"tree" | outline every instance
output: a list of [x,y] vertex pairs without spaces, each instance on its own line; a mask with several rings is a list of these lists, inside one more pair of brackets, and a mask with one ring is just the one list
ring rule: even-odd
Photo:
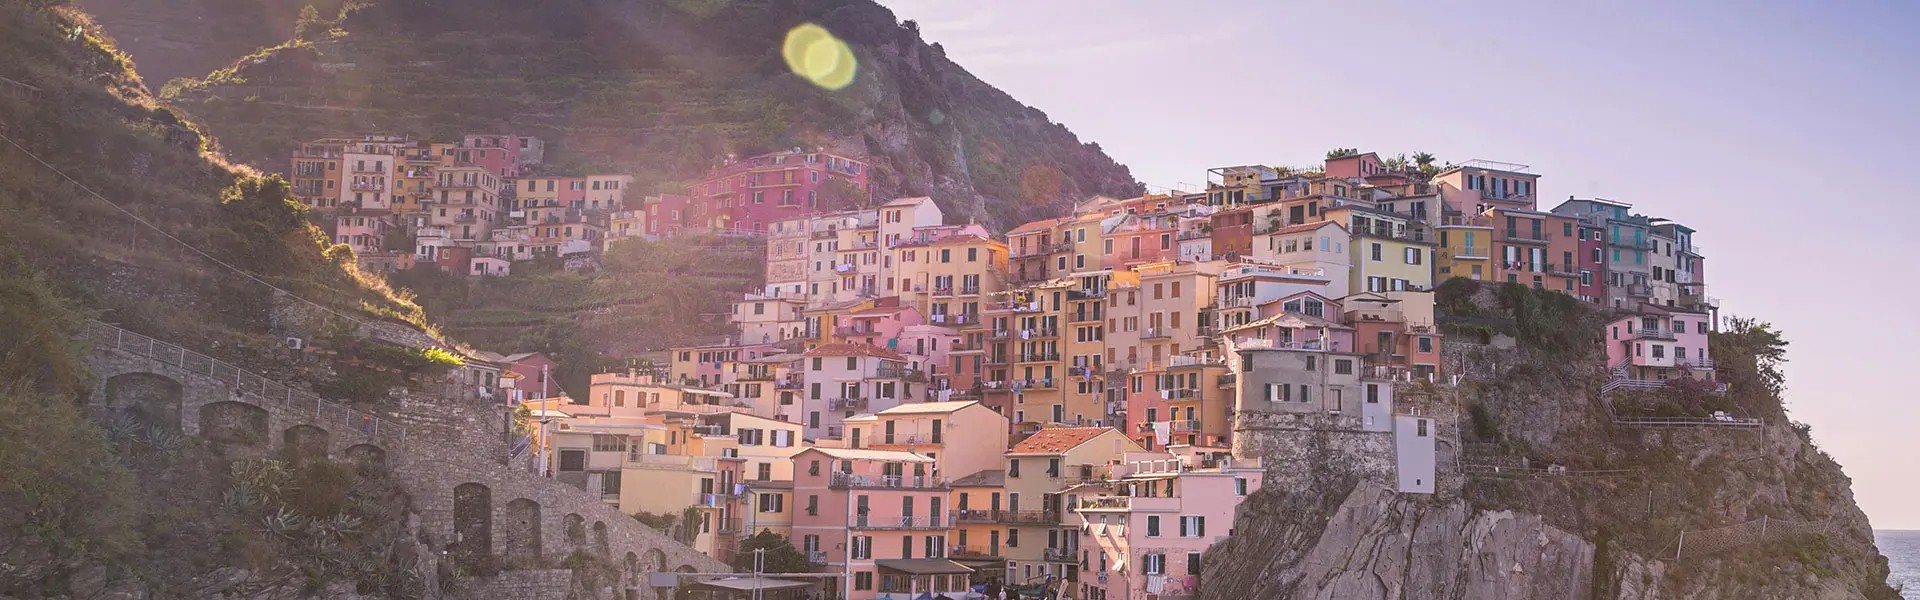
[[311,4],[307,4],[301,9],[296,22],[294,32],[294,39],[310,39],[317,34],[327,28],[329,24],[322,20],[316,7]]
[[1359,151],[1355,148],[1335,148],[1327,152],[1325,158],[1330,160],[1357,155]]
[[763,568],[764,573],[797,573],[810,572],[811,568],[805,556],[796,549],[788,538],[768,530],[762,531],[742,541],[731,565],[744,572],[753,572],[756,550],[765,550]]
[[1386,160],[1384,164],[1390,171],[1397,172],[1406,171],[1411,163],[1406,154],[1400,154]]
[[1426,152],[1416,152],[1412,157],[1413,162],[1420,168],[1424,169],[1432,165],[1436,160],[1435,156]]
[[1728,317],[1724,329],[1711,335],[1709,345],[1714,360],[1729,379],[1728,383],[1737,388],[1751,386],[1766,390],[1777,398],[1784,390],[1785,379],[1781,368],[1786,361],[1785,350],[1788,343],[1780,332],[1769,323],[1746,317]]
[[871,195],[866,191],[842,177],[829,177],[827,181],[822,183],[817,189],[817,211],[835,211],[863,207],[870,203]]

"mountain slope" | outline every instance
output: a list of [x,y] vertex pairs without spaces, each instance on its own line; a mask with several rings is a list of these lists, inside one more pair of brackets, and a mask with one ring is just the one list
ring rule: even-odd
[[[1562,295],[1506,285],[1493,290],[1457,278],[1438,288],[1437,300],[1456,317],[1472,317],[1473,325],[1441,318],[1449,339],[1442,351],[1448,366],[1469,377],[1461,386],[1396,385],[1395,401],[1437,419],[1441,469],[1434,496],[1402,495],[1362,477],[1353,462],[1328,458],[1269,468],[1269,485],[1243,505],[1232,537],[1208,551],[1202,597],[1244,599],[1376,598],[1481,599],[1562,598],[1590,600],[1789,598],[1898,600],[1886,583],[1888,569],[1840,466],[1810,442],[1805,426],[1789,421],[1778,397],[1782,343],[1770,329],[1734,318],[1710,339],[1719,375],[1732,389],[1723,396],[1683,387],[1614,396],[1618,411],[1657,416],[1704,416],[1716,410],[1765,420],[1765,427],[1644,428],[1614,424],[1596,395],[1607,376],[1599,336],[1608,315]],[[1519,339],[1512,349],[1464,343],[1490,327]],[[1276,444],[1265,432],[1243,431],[1235,446]],[[1275,478],[1305,477],[1311,485],[1272,485]]]
[[[1001,229],[1061,211],[1071,202],[1093,194],[1130,195],[1140,189],[1126,169],[1045,116],[974,77],[870,0],[689,1],[559,0],[533,3],[504,0],[374,0],[350,9],[334,34],[312,33],[303,41],[249,57],[172,98],[226,140],[235,159],[278,171],[295,144],[314,137],[379,130],[445,139],[470,131],[517,131],[553,141],[548,159],[562,170],[597,168],[635,173],[641,186],[669,190],[730,154],[742,155],[797,146],[818,146],[870,157],[882,196],[931,195],[956,218],[975,218]],[[789,73],[779,50],[786,31],[804,22],[819,23],[849,43],[860,61],[855,83],[840,91],[822,90]],[[126,20],[105,22],[110,31],[145,31],[179,26],[126,9],[135,0],[92,0],[88,3]],[[170,50],[205,56],[220,52],[208,47]],[[236,25],[255,22],[250,15],[238,14]]]

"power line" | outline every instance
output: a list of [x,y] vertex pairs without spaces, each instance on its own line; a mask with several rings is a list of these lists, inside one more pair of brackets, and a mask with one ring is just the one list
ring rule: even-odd
[[0,138],[33,160],[93,197],[107,204],[126,216],[212,262],[275,291],[304,302],[314,307],[348,320],[358,325],[367,326],[366,322],[332,308],[302,297],[290,291],[274,285],[246,271],[219,259],[173,235],[91,189],[38,156],[8,136],[0,133]]

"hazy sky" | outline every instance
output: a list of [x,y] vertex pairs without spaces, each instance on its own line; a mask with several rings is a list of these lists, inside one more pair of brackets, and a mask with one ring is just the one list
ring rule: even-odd
[[1878,529],[1920,529],[1920,382],[1894,376],[1920,370],[1900,343],[1920,340],[1913,299],[1920,293],[1920,255],[1898,249],[1920,247],[1920,164],[1920,39],[1907,34],[1920,20],[1920,3],[1898,1],[1843,3],[1750,2],[1712,7],[1686,2],[1365,3],[1167,2],[881,0],[971,72],[1097,143],[1149,185],[1199,184],[1208,167],[1241,164],[1315,164],[1334,146],[1391,154],[1426,150],[1449,162],[1481,158],[1533,165],[1543,199],[1602,196],[1698,229],[1710,295],[1721,298],[1723,312],[1773,321],[1790,339],[1787,407],[1845,467],[1858,500]]

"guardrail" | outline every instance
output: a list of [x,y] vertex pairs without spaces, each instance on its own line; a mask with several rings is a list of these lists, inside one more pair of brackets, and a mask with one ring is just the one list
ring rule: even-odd
[[392,421],[324,399],[310,392],[300,390],[245,370],[227,362],[106,323],[91,320],[86,323],[85,334],[96,348],[112,349],[147,358],[226,383],[237,393],[258,398],[265,404],[275,407],[312,412],[314,424],[339,426],[377,438],[392,440],[404,447],[407,428]]

